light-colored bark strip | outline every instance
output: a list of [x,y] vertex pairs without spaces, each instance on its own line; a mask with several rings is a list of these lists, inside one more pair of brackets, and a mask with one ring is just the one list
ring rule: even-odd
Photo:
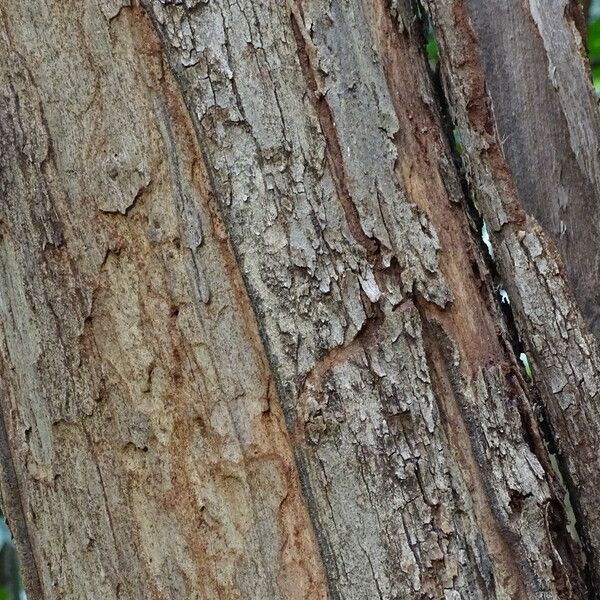
[[214,203],[189,118],[164,61],[153,27],[141,9],[94,2],[60,3],[16,2],[2,5],[0,27],[0,184],[1,188],[0,247],[0,368],[3,416],[7,439],[1,441],[3,506],[24,558],[26,586],[30,599],[107,599],[328,598],[328,593],[311,523],[299,489],[298,478],[275,389],[236,264]]
[[[563,275],[562,263],[554,245],[535,220],[523,211],[508,167],[502,152],[486,87],[485,73],[476,36],[464,4],[456,0],[431,0],[427,3],[436,26],[441,50],[443,76],[452,114],[460,131],[467,174],[473,195],[490,230],[496,263],[510,297],[518,328],[534,366],[534,376],[552,433],[571,482],[571,493],[580,517],[579,525],[587,547],[589,563],[598,586],[600,540],[600,515],[597,509],[600,498],[600,456],[598,452],[600,417],[598,398],[600,387],[600,363],[595,339],[588,331]],[[545,175],[545,165],[539,165],[536,174],[542,179]]]

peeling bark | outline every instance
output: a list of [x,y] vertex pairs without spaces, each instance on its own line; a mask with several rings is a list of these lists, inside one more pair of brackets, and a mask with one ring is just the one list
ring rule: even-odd
[[579,599],[589,594],[580,542],[568,533],[562,489],[538,425],[535,403],[539,392],[570,476],[589,558],[595,549],[594,463],[596,348],[581,324],[552,247],[539,227],[523,214],[500,150],[483,88],[467,98],[463,92],[485,79],[480,61],[454,62],[458,39],[471,31],[443,1],[428,3],[442,36],[448,96],[467,143],[473,193],[494,233],[499,268],[514,299],[517,322],[536,359],[536,389],[524,381],[450,147],[441,104],[423,52],[421,24],[411,2],[306,0],[290,3],[146,0],[132,7],[113,0],[47,8],[28,1],[2,6],[0,93],[2,211],[0,217],[0,279],[2,422],[0,448],[3,507],[16,534],[32,598],[494,598]]
[[600,160],[598,156],[598,141],[600,137],[600,118],[584,45],[585,25],[578,2],[563,0],[548,2],[511,0],[485,3],[472,1],[467,3],[469,15],[480,47],[488,92],[493,103],[493,113],[505,158],[523,206],[552,237],[561,254],[567,275],[584,317],[595,336],[600,337],[599,311],[600,301],[600,254],[590,250],[597,247],[600,231]]
[[588,329],[563,275],[562,261],[554,244],[531,215],[526,214],[520,204],[516,186],[502,150],[490,99],[486,92],[486,75],[476,35],[464,4],[450,0],[432,0],[428,5],[437,28],[443,56],[442,71],[453,118],[460,132],[467,177],[475,200],[489,228],[498,270],[509,294],[520,336],[533,359],[536,384],[552,439],[564,464],[572,498],[580,520],[580,531],[584,541],[594,588],[599,586],[600,519],[597,512],[600,465],[597,449],[600,418],[598,403],[600,365],[596,341]]

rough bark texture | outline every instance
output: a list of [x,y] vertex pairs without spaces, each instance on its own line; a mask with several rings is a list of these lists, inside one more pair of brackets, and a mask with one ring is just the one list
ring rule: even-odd
[[[522,377],[444,130],[440,106],[423,52],[422,25],[409,1],[307,0],[300,2],[150,0],[128,7],[119,0],[43,5],[28,1],[2,6],[0,100],[2,210],[0,248],[1,382],[3,395],[0,443],[3,506],[18,540],[31,598],[448,598],[581,598],[591,593],[577,536],[569,534],[562,490],[538,426],[534,403],[537,393]],[[600,540],[592,507],[598,474],[594,447],[598,418],[590,399],[596,393],[597,359],[545,236],[537,224],[524,219],[499,151],[492,124],[481,131],[471,122],[470,76],[484,78],[481,62],[454,62],[461,36],[472,31],[447,2],[430,2],[442,35],[448,92],[467,143],[471,180],[496,244],[499,268],[508,285],[520,328],[534,355],[544,404],[574,488],[589,559]],[[478,110],[488,118],[483,90]]]
[[467,174],[474,199],[489,227],[498,269],[509,294],[519,332],[527,350],[533,358],[536,383],[551,436],[559,451],[559,459],[564,463],[573,501],[580,520],[579,526],[586,548],[595,588],[599,589],[600,557],[600,516],[597,510],[600,485],[600,456],[597,451],[600,422],[598,395],[600,388],[600,362],[596,341],[587,328],[562,274],[562,263],[553,243],[546,237],[537,221],[521,209],[516,188],[503,153],[486,87],[485,71],[476,36],[464,4],[452,0],[432,0],[428,5],[437,27],[443,56],[442,70],[453,117],[460,131]]
[[481,49],[487,89],[493,104],[493,114],[502,144],[502,149],[524,207],[553,238],[562,256],[568,277],[585,319],[595,336],[600,339],[600,253],[595,251],[600,235],[600,161],[599,153],[600,123],[596,94],[592,86],[582,34],[585,26],[579,4],[573,0],[496,0],[485,2],[470,0],[466,5]]
[[3,453],[3,506],[23,551],[27,592],[31,598],[326,598],[324,577],[272,380],[222,224],[213,208],[209,186],[191,124],[164,62],[150,22],[140,9],[123,11],[116,19],[113,7],[90,3],[48,9],[33,3],[15,3],[3,8],[2,62],[2,223],[0,303],[2,318],[2,402],[7,451]]

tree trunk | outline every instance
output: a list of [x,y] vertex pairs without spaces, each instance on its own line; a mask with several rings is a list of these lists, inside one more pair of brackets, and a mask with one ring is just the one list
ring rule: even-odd
[[[588,332],[562,274],[561,260],[552,242],[546,238],[537,222],[523,211],[519,203],[517,188],[511,176],[511,161],[505,158],[501,141],[495,128],[494,113],[486,93],[486,71],[474,28],[464,5],[448,0],[428,2],[441,39],[445,87],[465,148],[465,164],[472,195],[490,227],[498,270],[511,299],[519,335],[534,362],[541,410],[551,445],[557,449],[559,462],[563,463],[587,557],[587,569],[594,588],[600,589],[600,516],[597,511],[600,476],[600,456],[597,451],[600,414],[597,399],[600,388],[600,363],[596,341]],[[587,246],[577,245],[578,260],[565,257],[574,274],[586,260],[591,268],[594,244],[585,223],[580,218],[574,226],[588,238]],[[599,282],[593,281],[593,289],[586,284],[579,288],[579,297],[591,327],[595,326],[593,315],[585,309],[584,294],[588,299],[596,294]],[[571,22],[569,13],[552,11],[550,4],[544,8],[555,16],[554,31],[564,31],[561,27]],[[571,47],[574,70],[581,60],[579,49],[563,41],[566,46],[557,54],[563,63]],[[567,87],[570,75],[565,70],[551,69],[557,73],[557,91]],[[570,139],[572,144],[579,144],[588,158],[591,172],[597,159],[581,140]],[[582,106],[587,107],[591,84],[588,80],[581,101]],[[547,204],[554,207],[562,192],[559,185]],[[582,210],[581,198],[571,189],[569,199]],[[590,205],[589,229],[595,227],[594,206]],[[539,178],[544,178],[547,166],[537,165]],[[595,137],[592,118],[585,136]],[[529,196],[533,210],[541,210],[540,206]],[[531,159],[523,156],[521,161],[535,168]],[[527,18],[540,17],[540,11],[534,10]],[[513,152],[527,154],[527,146]],[[551,154],[560,156],[555,147]],[[526,110],[522,114],[526,120],[529,114]],[[570,34],[578,34],[573,26]]]
[[553,238],[562,256],[573,290],[591,330],[600,338],[600,253],[594,251],[600,232],[600,159],[598,155],[598,141],[600,137],[600,115],[597,108],[598,101],[592,85],[583,39],[585,28],[579,3],[568,0],[531,1],[527,3],[517,0],[494,0],[484,3],[470,0],[466,6],[481,48],[487,86],[493,105],[493,112],[502,144],[502,149],[524,207]]
[[[0,84],[0,286],[2,419],[0,429],[2,508],[17,539],[29,598],[176,599],[592,598],[599,585],[600,520],[595,509],[600,498],[598,385],[600,364],[596,347],[563,276],[561,258],[538,223],[523,211],[519,198],[530,183],[504,154],[486,89],[501,85],[484,59],[494,44],[476,40],[479,2],[427,0],[440,45],[444,95],[429,69],[424,50],[422,11],[407,0],[259,1],[165,0],[40,3],[29,0],[2,5]],[[479,236],[480,218],[490,226],[495,262],[490,262]],[[451,143],[451,115],[462,137],[464,176]],[[523,343],[534,364],[534,380],[529,382],[517,360]],[[499,282],[508,290],[514,315],[500,305]],[[594,176],[590,164],[576,161],[581,172],[575,186]],[[541,177],[547,168],[530,160],[529,167]],[[526,132],[531,110],[514,127]]]

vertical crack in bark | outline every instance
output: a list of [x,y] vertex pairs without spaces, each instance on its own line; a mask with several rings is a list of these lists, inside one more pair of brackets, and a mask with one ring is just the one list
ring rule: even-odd
[[514,549],[494,510],[494,503],[491,499],[492,491],[481,474],[481,459],[476,457],[472,446],[473,432],[468,429],[459,396],[461,392],[456,382],[461,379],[453,363],[454,350],[451,342],[440,325],[428,318],[425,301],[417,294],[416,304],[423,322],[424,345],[433,388],[442,417],[442,422],[451,446],[457,454],[457,462],[460,464],[473,500],[475,511],[489,552],[492,558],[499,567],[494,571],[503,575],[502,588],[507,590],[511,598],[527,598],[527,590],[519,559],[515,556]]
[[[568,530],[566,508],[562,497],[564,493],[573,504],[576,528],[579,535],[585,540],[586,534],[581,517],[582,513],[578,502],[577,491],[557,449],[557,440],[550,423],[548,412],[540,399],[540,392],[536,387],[537,383],[527,383],[519,376],[518,388],[527,390],[529,398],[522,394],[517,394],[524,431],[531,449],[538,458],[546,473],[555,499],[553,505],[548,507],[548,526],[557,556],[554,560],[556,577],[560,580],[562,571],[557,564],[570,563],[574,568],[581,569],[576,549],[579,545]],[[472,168],[463,152],[457,148],[450,101],[439,70],[430,73],[433,86],[439,99],[445,135],[460,177],[465,208],[471,222],[475,224],[475,231],[480,232],[484,221],[481,213],[475,202],[472,184],[467,174]],[[483,78],[475,74],[479,65],[471,67],[475,83],[469,103],[469,109],[474,127],[483,135],[492,138],[495,134],[495,125]],[[499,308],[498,313],[503,315],[506,337],[511,346],[506,348],[513,356],[515,361],[525,349],[511,303],[500,302],[495,292],[493,296]],[[492,165],[497,166],[500,181],[512,190],[513,183],[504,166],[502,154],[494,142],[484,150]],[[504,283],[495,260],[483,247],[481,235],[474,235],[497,289],[504,288]],[[587,558],[582,579],[591,598],[596,598],[594,576],[590,570],[592,566],[592,553],[589,544],[584,543],[581,547]],[[524,215],[516,207],[513,216],[516,223],[523,223]],[[563,584],[565,593],[574,593],[570,582],[566,580]],[[465,35],[476,45],[477,41],[470,31]],[[548,456],[554,452],[557,458],[555,466]],[[456,15],[462,15],[461,9],[457,9]],[[421,8],[422,15],[429,15]],[[529,402],[532,396],[534,400],[533,405]],[[441,54],[445,49],[439,48]],[[427,26],[422,19],[423,27]]]
[[312,46],[312,41],[303,21],[300,2],[296,0],[287,0],[291,13],[291,25],[298,50],[298,58],[308,87],[310,100],[317,114],[327,146],[327,158],[335,184],[339,201],[343,208],[348,226],[356,241],[364,247],[368,254],[372,257],[377,255],[379,248],[379,241],[366,235],[361,225],[358,210],[353,201],[347,185],[343,157],[337,134],[332,112],[318,82],[318,66],[314,64],[316,60],[316,49]]

